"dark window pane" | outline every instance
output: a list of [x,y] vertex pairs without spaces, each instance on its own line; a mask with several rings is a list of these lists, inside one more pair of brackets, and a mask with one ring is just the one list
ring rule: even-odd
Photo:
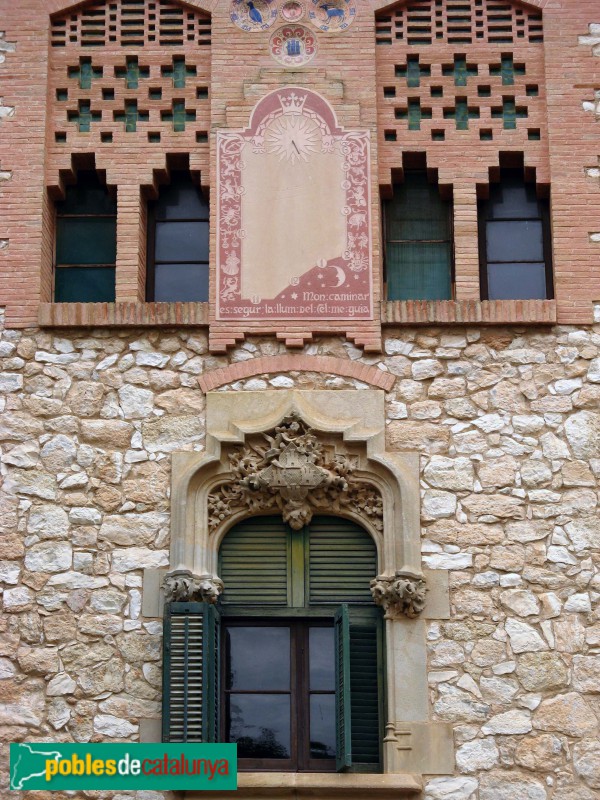
[[208,220],[209,212],[208,201],[197,186],[193,184],[189,176],[180,177],[173,175],[171,184],[161,188],[158,200],[156,204],[156,213],[157,219],[166,219],[170,220],[195,218]]
[[155,268],[155,284],[154,301],[159,302],[174,302],[178,301],[197,302],[203,302],[208,300],[208,263],[202,264],[157,264]]
[[72,268],[57,268],[55,275],[55,302],[115,302],[115,267],[98,268],[92,267]]
[[546,299],[547,295],[546,284],[546,268],[544,263],[528,264],[512,263],[489,263],[488,268],[488,291],[489,299]]
[[116,220],[111,218],[57,218],[56,264],[114,264],[116,260]]
[[335,758],[336,752],[335,713],[335,694],[319,695],[310,696],[310,754],[312,758]]
[[487,261],[494,262],[542,261],[544,257],[543,248],[543,229],[541,220],[525,220],[521,221],[491,221],[486,224]]
[[106,187],[100,183],[95,173],[91,172],[79,172],[77,181],[77,185],[67,187],[65,194],[65,200],[56,204],[57,214],[117,214],[116,192],[108,192]]
[[208,261],[208,222],[160,222],[156,223],[155,257],[156,261],[188,262],[193,261]]
[[309,632],[309,676],[310,690],[335,690],[334,643],[334,628],[318,627],[310,627]]
[[490,189],[490,218],[495,219],[507,218],[534,219],[540,217],[540,202],[537,198],[534,184],[525,184],[522,172],[515,174],[508,174],[503,170],[501,183],[492,185]]
[[228,711],[229,729],[226,741],[238,744],[238,758],[256,758],[285,759],[290,757],[290,695],[274,695],[230,694],[228,698]]
[[252,690],[288,690],[290,686],[290,630],[286,627],[230,627],[227,631],[228,644],[227,689]]
[[407,243],[403,244],[387,244],[387,274],[388,300],[447,300],[451,298],[451,262],[452,252],[450,243]]

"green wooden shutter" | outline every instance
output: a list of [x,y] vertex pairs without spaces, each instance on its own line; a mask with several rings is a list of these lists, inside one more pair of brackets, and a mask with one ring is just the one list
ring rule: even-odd
[[163,742],[205,742],[218,740],[219,659],[218,647],[220,618],[216,606],[206,603],[168,603],[165,608],[163,662]]
[[356,619],[358,615],[350,610],[350,643],[349,647],[351,703],[351,748],[353,765],[369,765],[373,768],[380,764],[381,719],[380,687],[382,683],[383,660],[380,646],[380,618]]
[[372,597],[370,591],[370,581],[377,575],[377,553],[376,546],[371,536],[356,523],[343,518],[319,516],[312,519],[309,535],[309,592],[310,604],[335,604],[346,602],[372,604]]
[[280,516],[265,516],[251,518],[238,524],[226,534],[220,548],[219,574],[226,586],[221,599],[223,604],[287,606],[288,600],[288,543],[289,534]]
[[383,657],[381,644],[380,615],[362,613],[343,604],[334,616],[336,675],[336,770],[341,771],[351,768],[365,771],[377,769],[381,762],[382,715],[381,696]]
[[350,624],[348,606],[344,604],[337,611],[334,618],[335,646],[336,709],[336,771],[342,771],[348,769],[352,764],[352,749],[350,671]]

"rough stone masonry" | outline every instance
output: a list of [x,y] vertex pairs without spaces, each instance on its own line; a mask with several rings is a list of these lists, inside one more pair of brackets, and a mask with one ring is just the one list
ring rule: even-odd
[[[428,781],[426,800],[512,800],[595,800],[600,789],[600,617],[598,482],[600,477],[600,325],[584,329],[564,327],[543,331],[407,329],[388,332],[384,355],[367,357],[340,339],[323,339],[304,349],[307,354],[332,356],[374,366],[394,376],[395,384],[386,396],[388,449],[421,451],[423,563],[426,567],[450,570],[452,620],[428,625],[429,681],[434,718],[454,723],[457,774]],[[139,719],[160,716],[161,621],[141,617],[141,570],[168,564],[170,452],[203,449],[205,401],[197,377],[217,367],[285,352],[285,347],[266,339],[250,340],[226,358],[209,355],[205,334],[180,331],[65,331],[58,335],[33,329],[3,331],[0,341],[2,483],[0,549],[2,604],[0,651],[0,707],[4,792],[9,740],[137,741]],[[365,388],[359,381],[309,372],[263,375],[222,387],[220,391]],[[139,792],[139,800],[158,800],[158,793]]]

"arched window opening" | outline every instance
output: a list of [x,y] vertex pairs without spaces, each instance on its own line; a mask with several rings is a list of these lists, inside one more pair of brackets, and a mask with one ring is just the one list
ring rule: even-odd
[[169,184],[160,188],[157,200],[149,205],[148,240],[147,299],[152,302],[208,301],[209,223],[209,203],[199,186],[195,184],[189,171],[178,170],[171,173],[171,180]]
[[553,295],[552,261],[549,214],[549,201],[538,195],[535,183],[526,182],[523,168],[500,169],[500,181],[490,184],[489,199],[482,201],[479,208],[480,274],[482,299],[493,300],[516,299],[551,299]]
[[[373,604],[368,584],[377,572],[377,548],[371,536],[355,522],[338,517],[315,516],[307,527],[295,532],[277,516],[253,517],[235,525],[224,537],[219,554],[219,572],[226,587],[217,606],[202,604],[172,604],[166,621],[169,634],[187,612],[183,606],[197,606],[202,615],[201,632],[187,642],[205,653],[203,696],[204,739],[237,743],[239,769],[287,771],[380,771],[383,710],[383,639],[381,610]],[[172,683],[183,680],[167,664],[171,697],[165,731],[168,741],[192,741],[181,733],[202,731],[202,720],[194,722],[194,709],[184,708],[195,701]],[[187,659],[186,670],[193,675],[193,656]],[[184,647],[185,633],[178,646]]]
[[56,235],[54,289],[54,302],[115,302],[116,229],[117,211],[116,194],[102,183],[94,170],[80,170],[77,175],[77,183],[67,187],[64,200],[56,202]]
[[394,184],[392,197],[384,202],[385,274],[388,300],[448,300],[452,298],[453,267],[452,201],[441,196],[439,184],[431,181],[426,169],[404,169],[404,182]]

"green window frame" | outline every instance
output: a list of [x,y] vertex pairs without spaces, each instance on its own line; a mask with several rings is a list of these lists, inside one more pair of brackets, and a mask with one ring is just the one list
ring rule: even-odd
[[115,192],[103,185],[94,171],[82,171],[78,173],[76,185],[67,187],[64,200],[56,203],[56,228],[54,270],[54,302],[115,302],[117,226],[117,208]]
[[[224,741],[227,724],[224,714],[227,676],[224,672],[226,657],[225,633],[228,625],[278,625],[297,630],[298,641],[304,641],[305,630],[316,625],[334,627],[335,653],[336,758],[326,762],[306,757],[309,747],[306,741],[293,742],[292,757],[285,762],[240,759],[240,769],[290,771],[330,770],[364,772],[381,772],[384,709],[384,651],[382,611],[372,603],[368,582],[377,574],[377,551],[370,534],[354,522],[337,517],[318,516],[304,529],[294,532],[277,517],[253,517],[234,526],[222,540],[218,569],[226,587],[217,607],[199,603],[170,603],[165,620],[165,644],[163,740],[173,741],[172,735],[199,735],[194,741]],[[199,619],[195,624],[176,628],[179,639],[173,644],[173,617],[184,613]],[[309,692],[308,681],[301,674],[294,678],[301,692]],[[300,693],[298,702],[305,705],[297,710],[300,719],[307,719],[307,701]],[[186,675],[186,669],[197,675],[195,686]],[[300,670],[299,662],[291,667]]]
[[406,169],[404,183],[394,184],[392,198],[384,201],[383,217],[384,229],[384,266],[388,300],[418,300],[431,301],[452,299],[454,278],[452,201],[442,198],[438,184],[430,181],[426,170]]

